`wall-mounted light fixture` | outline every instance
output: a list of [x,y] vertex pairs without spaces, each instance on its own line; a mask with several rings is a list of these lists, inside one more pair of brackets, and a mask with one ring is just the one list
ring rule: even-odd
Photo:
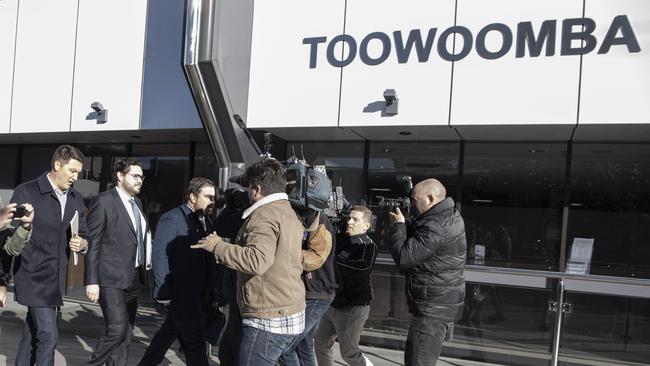
[[398,114],[398,102],[399,100],[396,93],[395,89],[386,89],[383,94],[386,104],[384,111],[385,115],[394,115]]
[[[97,121],[97,124],[103,124],[107,122],[108,109],[105,109],[101,103],[99,102],[94,102],[91,104],[91,108],[95,111],[95,115]],[[91,118],[91,119],[95,119],[95,118]]]

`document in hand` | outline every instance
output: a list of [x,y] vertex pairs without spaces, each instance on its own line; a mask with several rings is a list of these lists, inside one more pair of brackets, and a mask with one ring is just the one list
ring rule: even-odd
[[[73,237],[77,235],[78,235],[79,229],[79,218],[78,211],[75,211],[75,213],[70,222],[70,225],[71,233]],[[75,252],[73,252],[73,264],[76,266],[78,263],[78,254]]]

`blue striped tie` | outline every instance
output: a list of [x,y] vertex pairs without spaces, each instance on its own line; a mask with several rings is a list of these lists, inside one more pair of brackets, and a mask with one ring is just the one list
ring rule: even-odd
[[137,238],[138,246],[137,262],[137,266],[143,265],[144,251],[144,245],[142,231],[141,218],[139,210],[136,205],[135,201],[132,197],[129,201],[130,202],[135,221],[135,229]]

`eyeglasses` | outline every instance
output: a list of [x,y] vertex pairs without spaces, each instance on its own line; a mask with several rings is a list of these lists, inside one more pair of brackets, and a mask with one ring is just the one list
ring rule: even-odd
[[145,176],[143,175],[127,173],[127,175],[128,175],[132,177],[137,180],[140,179],[142,181],[146,180],[145,179]]

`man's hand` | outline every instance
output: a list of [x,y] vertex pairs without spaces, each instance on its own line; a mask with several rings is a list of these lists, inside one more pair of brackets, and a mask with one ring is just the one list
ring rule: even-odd
[[70,239],[69,246],[71,250],[72,251],[77,253],[86,249],[87,245],[87,244],[86,240],[80,237],[80,236],[76,234]]
[[87,285],[86,288],[86,295],[89,299],[95,303],[97,303],[97,302],[99,298],[99,285],[94,284],[96,285]]
[[206,237],[202,239],[196,244],[191,246],[191,248],[196,249],[203,249],[209,252],[213,252],[218,243],[223,240],[215,233],[217,232],[213,232],[213,233]]
[[16,203],[12,203],[0,209],[0,226],[4,226],[10,224],[12,220],[14,212],[16,211],[16,207],[17,205]]
[[28,230],[30,229],[34,219],[35,214],[34,209],[32,205],[28,203],[24,203],[26,204],[23,204],[26,210],[26,215],[18,219],[23,227]]
[[389,212],[389,214],[390,220],[392,224],[401,223],[405,223],[405,219],[399,208],[397,208],[396,207],[395,212]]

